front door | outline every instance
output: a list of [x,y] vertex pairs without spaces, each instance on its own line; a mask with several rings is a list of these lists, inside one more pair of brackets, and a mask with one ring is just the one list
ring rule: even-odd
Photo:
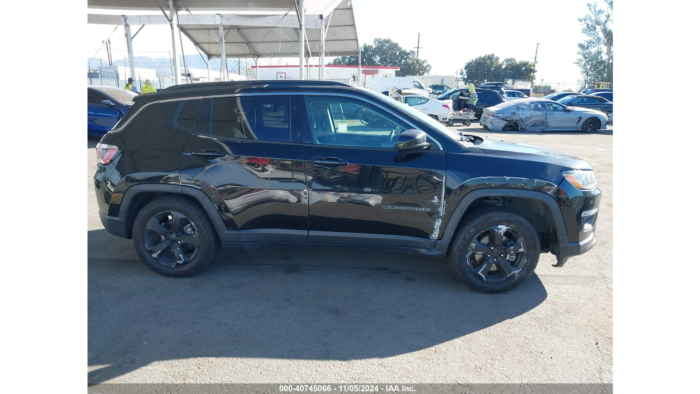
[[578,117],[574,112],[567,112],[567,107],[555,102],[546,102],[545,106],[547,114],[547,130],[570,130],[575,129],[580,126]]
[[308,206],[302,146],[296,107],[297,96],[281,95],[242,96],[207,98],[202,103],[194,133],[184,149],[181,176],[183,185],[195,187],[205,192],[213,202],[223,219],[227,230],[235,231],[236,240],[245,241],[277,241],[306,242],[308,227]]
[[309,194],[309,242],[383,245],[421,247],[430,247],[437,237],[441,221],[446,165],[445,154],[434,139],[430,150],[411,153],[401,153],[395,147],[399,134],[413,127],[397,117],[367,101],[345,97],[308,95],[303,97],[306,110],[301,115],[305,162]]

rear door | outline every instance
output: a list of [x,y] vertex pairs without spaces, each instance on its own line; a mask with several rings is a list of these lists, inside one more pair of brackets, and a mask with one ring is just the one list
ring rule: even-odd
[[435,139],[429,138],[432,143],[431,150],[403,154],[395,148],[399,133],[414,127],[394,114],[365,99],[328,95],[307,95],[303,97],[305,103],[301,121],[304,141],[304,152],[309,194],[309,242],[384,245],[390,246],[431,247],[438,233],[444,196],[445,154]]
[[306,242],[308,227],[308,206],[302,144],[298,125],[297,96],[276,94],[272,95],[241,95],[205,98],[200,110],[196,128],[183,152],[182,173],[182,184],[203,190],[213,202],[224,220],[227,229],[236,232],[238,239],[242,241]]
[[111,130],[120,118],[119,111],[115,101],[113,106],[107,105],[100,103],[104,100],[108,100],[112,101],[110,98],[98,91],[88,88],[88,134],[103,134]]

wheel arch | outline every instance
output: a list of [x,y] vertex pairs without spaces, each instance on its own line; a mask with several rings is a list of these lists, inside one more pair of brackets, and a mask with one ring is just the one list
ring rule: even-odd
[[203,191],[196,188],[178,185],[152,184],[142,184],[129,187],[125,193],[120,205],[119,214],[119,219],[123,222],[126,227],[125,232],[129,239],[133,237],[132,230],[134,221],[140,210],[150,201],[158,197],[166,195],[178,195],[189,199],[201,207],[207,215],[210,221],[218,234],[225,230],[224,224],[214,204]]
[[[545,245],[551,251],[556,254],[559,245],[568,244],[568,238],[563,216],[555,199],[551,196],[545,193],[527,190],[499,189],[482,189],[470,192],[463,197],[451,217],[443,233],[442,238],[436,242],[435,254],[442,255],[446,253],[459,226],[470,214],[486,206],[482,203],[487,199],[505,198],[518,202],[506,208],[516,207],[515,212],[523,216],[531,222],[540,233],[544,225],[542,219],[547,224],[551,223],[555,233],[555,239],[550,241],[555,241],[556,245]],[[545,214],[545,218],[539,218],[527,208],[537,207],[536,212],[540,211]]]

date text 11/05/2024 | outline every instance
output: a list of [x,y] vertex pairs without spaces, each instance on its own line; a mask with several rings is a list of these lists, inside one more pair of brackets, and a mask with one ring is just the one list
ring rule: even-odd
[[343,392],[415,392],[414,386],[400,385],[363,385],[356,384],[352,385],[279,385],[279,392],[330,392],[334,391]]

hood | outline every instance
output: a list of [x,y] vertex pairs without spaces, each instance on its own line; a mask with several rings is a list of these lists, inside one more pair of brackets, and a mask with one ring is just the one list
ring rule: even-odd
[[530,145],[507,142],[484,138],[482,143],[476,146],[486,154],[498,157],[510,158],[518,160],[526,160],[556,165],[573,169],[592,170],[590,164],[581,158],[565,153]]

